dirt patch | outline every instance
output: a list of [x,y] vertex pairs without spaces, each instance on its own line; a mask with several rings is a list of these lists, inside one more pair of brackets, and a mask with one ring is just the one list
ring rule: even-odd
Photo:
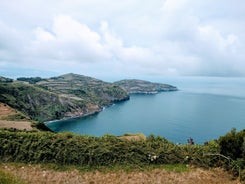
[[123,136],[119,138],[122,139],[132,141],[138,141],[142,140],[142,138],[136,135],[131,135],[133,136]]
[[17,111],[13,109],[7,105],[0,102],[0,118],[3,118],[8,116],[11,115],[17,114]]
[[146,140],[146,136],[144,134],[140,133],[136,134],[126,134],[122,136],[119,136],[120,139],[131,141],[139,141]]
[[0,120],[0,128],[15,128],[21,130],[33,130],[32,126],[31,128],[31,123],[26,121],[12,121]]
[[148,184],[165,184],[163,183],[172,184],[212,184],[216,184],[220,183],[225,184],[240,184],[240,182],[236,180],[232,180],[232,176],[226,173],[224,170],[220,169],[207,170],[201,169],[191,169],[190,171],[181,173],[174,172],[170,172],[163,169],[157,169],[150,171],[129,172],[121,171],[115,171],[101,172],[97,171],[91,172],[79,172],[78,170],[60,171],[48,170],[43,168],[38,165],[34,166],[30,165],[26,165],[17,167],[10,164],[1,164],[0,169],[7,173],[14,175],[14,176],[30,183],[40,184],[49,183],[57,183],[88,184],[143,184],[141,183]]
[[15,128],[21,130],[33,130],[32,126],[31,128],[31,123],[27,121],[19,121],[21,120],[15,121],[1,120],[3,118],[5,118],[13,115],[17,115],[19,113],[16,110],[3,103],[0,103],[0,123],[0,128]]

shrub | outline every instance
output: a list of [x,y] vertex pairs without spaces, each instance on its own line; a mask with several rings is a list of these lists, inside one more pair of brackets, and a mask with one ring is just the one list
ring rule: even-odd
[[220,153],[231,158],[235,160],[235,159],[244,157],[244,146],[245,130],[239,131],[241,132],[236,132],[236,129],[232,129],[231,131],[224,136],[221,136],[218,141],[221,149]]

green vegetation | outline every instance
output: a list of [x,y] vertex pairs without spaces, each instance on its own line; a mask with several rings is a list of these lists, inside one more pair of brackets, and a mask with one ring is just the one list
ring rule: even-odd
[[231,158],[231,159],[244,158],[245,160],[245,130],[238,132],[236,132],[236,129],[232,129],[231,132],[227,133],[225,136],[221,136],[219,140],[219,143],[221,147],[221,154],[225,155]]
[[[103,106],[111,105],[113,102],[125,100],[129,99],[128,94],[121,88],[110,83],[108,83],[92,78],[74,74],[68,74],[57,77],[48,79],[41,79],[40,77],[30,78],[18,78],[19,81],[11,81],[6,78],[0,77],[0,102],[4,103],[28,116],[32,120],[43,122],[56,119],[61,119],[65,117],[72,117],[95,113],[101,111]],[[16,117],[9,117],[11,120]],[[18,115],[17,119],[22,119]]]
[[25,77],[21,77],[16,79],[19,81],[22,81],[27,82],[31,84],[34,84],[42,80],[46,80],[39,77],[33,77],[27,78]]
[[87,103],[95,104],[99,106],[106,106],[111,105],[112,102],[121,101],[129,99],[127,92],[122,89],[121,88],[110,83],[104,82],[100,80],[89,77],[84,76],[75,74],[68,74],[48,79],[41,81],[37,83],[41,88],[47,89],[58,94],[62,94],[71,97],[75,99],[84,101]]
[[0,83],[9,83],[13,82],[13,79],[2,77],[0,75]]
[[170,91],[175,91],[178,89],[174,86],[173,86],[166,84],[154,83],[147,81],[132,79],[130,80],[123,80],[115,82],[114,84],[117,85],[121,87],[129,93],[132,94],[155,94],[159,92]]
[[[58,119],[64,115],[66,111],[70,110],[68,105],[63,105],[68,103],[65,98],[62,99],[57,95],[50,92],[34,86],[32,85],[16,82],[11,83],[0,83],[0,101],[8,105],[13,108],[14,108],[28,116],[33,120],[41,122],[54,119]],[[63,99],[64,103],[61,103]]]
[[232,129],[231,132],[230,132],[225,135],[220,137],[218,141],[220,146],[220,153],[225,156],[227,157],[227,159],[225,165],[226,169],[229,170],[233,171],[236,175],[239,175],[244,181],[245,179],[245,129],[237,133],[235,129]]
[[12,175],[8,173],[3,172],[0,168],[0,184],[25,184],[25,182],[20,180],[16,178]]
[[209,144],[202,146],[197,145],[193,146],[187,145],[176,145],[161,137],[150,136],[144,141],[133,141],[123,140],[111,135],[106,135],[102,137],[78,136],[71,133],[64,133],[56,134],[48,132],[25,132],[21,131],[13,132],[5,130],[0,130],[0,140],[2,144],[0,146],[1,161],[10,161],[38,163],[52,163],[72,165],[105,166],[120,164],[133,164],[137,165],[152,164],[177,164],[181,163],[186,164],[196,164],[206,166],[213,164],[211,160],[205,157],[204,153],[219,153],[219,147],[216,145]]
[[14,121],[30,121],[30,118],[19,112],[18,113],[6,116],[7,117],[0,118],[1,120]]
[[[64,133],[56,134],[51,132],[23,131],[19,131],[15,129],[8,130],[0,130],[0,162],[13,162],[32,163],[53,164],[69,166],[75,165],[85,168],[101,168],[105,167],[118,168],[118,166],[143,168],[146,166],[149,168],[162,165],[169,166],[169,170],[174,169],[181,171],[185,169],[181,166],[186,166],[193,165],[203,167],[210,167],[217,166],[225,168],[241,178],[245,180],[245,130],[238,132],[234,129],[217,140],[208,142],[203,145],[176,145],[161,137],[152,135],[147,137],[141,134],[126,134],[120,137],[110,135],[106,135],[101,137],[83,136],[75,135],[71,133]],[[0,77],[0,101],[21,112],[2,118],[6,120],[29,120],[29,119],[41,122],[35,126],[46,131],[47,129],[42,122],[50,120],[58,119],[99,112],[103,106],[109,105],[115,102],[129,99],[128,93],[121,88],[123,88],[130,93],[155,93],[161,91],[166,91],[177,90],[176,87],[143,81],[136,80],[124,81],[120,81],[114,84],[108,83],[89,77],[73,74],[68,74],[48,79],[34,78],[19,78],[20,81],[14,81],[11,79]],[[0,169],[0,182],[10,183],[15,181],[10,175],[6,175]],[[179,169],[172,168],[173,165],[177,165]]]
[[[13,162],[36,163],[48,164],[69,165],[79,165],[85,167],[90,167],[94,168],[103,167],[116,167],[119,165],[133,165],[140,168],[145,166],[164,165],[168,164],[173,165],[193,165],[203,167],[221,166],[242,177],[242,173],[244,172],[244,151],[238,157],[230,159],[230,147],[222,147],[222,141],[229,138],[230,133],[222,137],[217,141],[212,141],[208,142],[203,145],[177,145],[170,142],[164,138],[157,136],[150,135],[144,140],[132,141],[118,138],[117,136],[107,135],[101,137],[83,136],[74,135],[73,133],[61,133],[57,134],[49,132],[31,132],[11,130],[0,130],[0,162]],[[244,147],[244,141],[236,148],[243,149]],[[242,134],[244,139],[244,130],[237,133],[238,137]],[[226,153],[226,155],[220,154],[222,153]]]

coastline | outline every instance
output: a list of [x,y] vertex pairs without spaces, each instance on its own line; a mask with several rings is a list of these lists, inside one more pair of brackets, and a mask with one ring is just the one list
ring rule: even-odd
[[97,114],[104,110],[107,107],[109,107],[117,103],[124,102],[128,100],[130,100],[130,96],[127,97],[123,99],[115,100],[112,101],[110,105],[106,106],[99,107],[101,108],[98,110],[83,114],[80,115],[68,116],[61,119],[57,119],[44,122],[42,123],[46,126],[48,124],[56,122],[69,120],[74,119],[84,118],[85,117]]
[[95,111],[80,115],[77,115],[65,117],[61,119],[56,119],[44,122],[43,123],[45,126],[51,123],[62,121],[63,121],[82,118],[89,116],[91,116],[97,114],[101,112],[106,108],[114,105],[118,103],[123,102],[130,100],[130,95],[156,95],[160,93],[167,92],[173,92],[178,91],[178,88],[175,88],[177,89],[166,91],[160,91],[144,92],[137,92],[129,93],[129,96],[126,98],[117,100],[113,100],[111,104],[107,106],[103,106],[99,108],[101,109]]
[[92,115],[98,114],[100,112],[104,110],[104,108],[101,109],[97,111],[92,112],[81,115],[77,115],[68,117],[65,117],[61,119],[57,119],[44,122],[42,123],[45,125],[56,122],[69,120],[72,119],[76,119],[86,117]]

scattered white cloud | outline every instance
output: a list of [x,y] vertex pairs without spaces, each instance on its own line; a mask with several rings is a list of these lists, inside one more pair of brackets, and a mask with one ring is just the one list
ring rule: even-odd
[[207,43],[213,49],[217,50],[224,51],[230,47],[231,47],[237,43],[235,42],[239,39],[234,34],[230,34],[225,37],[222,36],[219,31],[214,28],[210,26],[203,26],[198,28],[200,36],[200,38],[202,41]]
[[136,0],[127,0],[119,2],[108,0],[97,0],[83,1],[73,0],[51,1],[47,4],[40,0],[34,2],[29,0],[19,1],[0,1],[0,71],[9,70],[10,66],[17,68],[21,65],[21,69],[25,75],[24,67],[36,70],[47,71],[57,73],[73,72],[90,75],[100,74],[105,75],[118,75],[127,77],[127,75],[191,75],[226,76],[245,76],[245,56],[244,52],[245,46],[244,28],[245,24],[244,18],[245,3],[241,0],[234,1],[222,0],[213,1],[177,0],[157,0],[153,2]]

